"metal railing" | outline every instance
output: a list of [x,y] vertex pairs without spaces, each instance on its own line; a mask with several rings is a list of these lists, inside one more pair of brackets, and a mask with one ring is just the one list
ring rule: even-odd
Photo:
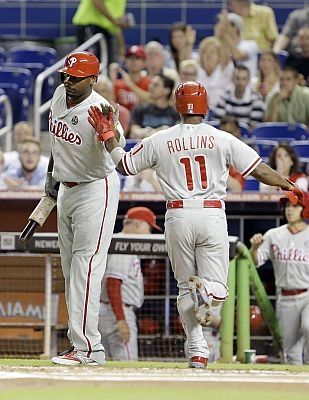
[[[51,99],[43,104],[41,103],[42,93],[42,89],[44,81],[55,72],[63,66],[66,57],[64,57],[55,64],[44,71],[38,75],[35,81],[34,94],[34,105],[33,109],[34,133],[35,137],[39,140],[41,135],[41,116],[50,108]],[[95,43],[99,42],[101,58],[100,62],[101,66],[101,73],[106,70],[107,66],[107,48],[105,39],[102,33],[98,33],[78,47],[74,51],[82,51],[87,49],[94,45]]]
[[4,104],[5,110],[5,119],[6,123],[4,127],[0,128],[0,137],[4,136],[5,134],[5,138],[4,151],[6,152],[11,151],[12,147],[12,135],[13,119],[13,115],[11,103],[8,97],[9,96],[2,94],[4,95],[0,95],[0,104]]

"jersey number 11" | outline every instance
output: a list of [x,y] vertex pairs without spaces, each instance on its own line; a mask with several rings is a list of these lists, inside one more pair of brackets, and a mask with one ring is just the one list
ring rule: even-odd
[[[186,178],[187,188],[191,192],[194,188],[193,182],[192,167],[191,159],[188,157],[183,157],[179,159],[179,162],[184,166]],[[206,163],[206,159],[204,155],[197,155],[194,157],[194,161],[198,164],[200,172],[200,178],[202,190],[207,188],[207,182]]]

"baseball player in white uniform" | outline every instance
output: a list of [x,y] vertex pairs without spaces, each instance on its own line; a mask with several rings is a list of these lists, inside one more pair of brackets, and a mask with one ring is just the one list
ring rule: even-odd
[[224,203],[229,167],[231,163],[245,177],[250,174],[262,182],[288,190],[288,194],[295,198],[301,191],[265,164],[254,150],[230,134],[201,122],[208,111],[207,94],[203,85],[195,82],[184,82],[177,87],[175,94],[175,105],[182,118],[182,123],[154,134],[143,140],[127,153],[119,146],[115,134],[112,111],[106,118],[96,106],[89,109],[89,121],[103,139],[119,172],[125,175],[134,175],[148,168],[154,169],[167,202],[167,210],[165,218],[165,235],[168,253],[179,289],[178,308],[185,332],[188,338],[189,356],[189,367],[202,368],[206,366],[209,354],[209,349],[202,333],[202,326],[211,323],[211,305],[215,306],[224,301],[228,295],[226,286],[229,262],[229,244]]
[[[110,245],[116,216],[120,188],[118,176],[113,162],[103,143],[98,140],[97,134],[87,120],[88,109],[92,105],[110,107],[109,103],[92,89],[99,73],[99,61],[93,54],[86,52],[74,52],[67,57],[61,70],[63,83],[55,91],[51,104],[49,118],[49,131],[51,135],[51,148],[52,152],[46,182],[46,193],[53,197],[57,197],[56,182],[60,182],[57,203],[58,235],[62,267],[65,280],[65,293],[69,319],[68,337],[72,345],[70,350],[59,356],[52,358],[52,363],[70,365],[87,364],[92,365],[103,364],[105,360],[104,350],[98,328],[101,285],[106,264],[107,253]],[[116,127],[121,145],[125,144],[120,124],[116,121]]]
[[[138,343],[137,336],[138,332],[136,320],[135,310],[142,306],[144,299],[144,284],[139,257],[136,255],[119,255],[113,254],[108,256],[106,273],[104,277],[99,320],[99,330],[102,336],[102,342],[104,346],[106,358],[111,358],[118,361],[138,361]],[[156,224],[156,218],[153,212],[149,208],[143,207],[134,207],[129,209],[124,218],[123,223],[122,235],[135,234],[151,234],[151,229],[154,228],[161,230]]]
[[277,228],[271,229],[262,236],[260,233],[254,235],[251,239],[251,252],[253,259],[258,266],[263,265],[267,260],[271,260],[274,270],[275,280],[277,291],[277,315],[281,326],[283,337],[283,345],[285,357],[285,361],[290,364],[309,364],[309,227],[304,220],[309,218],[309,196],[306,192],[304,199],[294,206],[285,198],[280,199],[284,207],[284,215],[288,223]]

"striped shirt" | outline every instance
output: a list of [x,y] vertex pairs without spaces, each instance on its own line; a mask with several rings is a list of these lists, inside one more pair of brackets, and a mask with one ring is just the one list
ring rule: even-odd
[[260,94],[249,87],[247,87],[245,91],[244,96],[240,99],[235,97],[235,93],[234,89],[227,89],[221,98],[217,105],[213,110],[213,119],[216,120],[220,119],[226,115],[233,116],[240,122],[246,123],[250,126],[254,125],[264,120],[265,104]]

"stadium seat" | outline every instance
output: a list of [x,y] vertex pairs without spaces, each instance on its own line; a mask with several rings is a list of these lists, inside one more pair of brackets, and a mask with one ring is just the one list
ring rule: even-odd
[[4,50],[1,46],[0,48],[0,65],[4,63],[6,59],[6,53],[5,48]]
[[253,130],[252,133],[252,137],[255,137],[257,139],[264,139],[275,140],[279,142],[289,142],[295,140],[304,140],[308,138],[308,132],[305,125],[300,123],[296,124],[290,124],[283,122],[266,122],[258,124]]
[[300,164],[300,169],[307,174],[309,174],[309,140],[303,140],[301,141],[294,141],[290,142],[290,146],[295,150],[299,158]]
[[30,46],[32,47],[14,47],[7,51],[7,62],[20,63],[42,63],[46,68],[52,66],[56,62],[58,58],[56,50],[50,47]]
[[294,141],[290,142],[290,146],[293,147],[297,154],[298,154],[299,158],[309,158],[309,140],[301,140],[297,141]]
[[[24,68],[29,68],[33,74],[35,79],[40,72],[56,63],[58,59],[57,51],[53,48],[50,47],[33,46],[29,47],[14,47],[7,52],[7,62],[12,63],[24,64]],[[55,77],[52,75],[44,82],[42,92],[42,96],[43,102],[49,100],[52,96],[55,89]],[[38,68],[38,63],[44,67],[41,70]]]
[[[0,130],[5,124],[5,108],[3,104],[4,103],[0,103]],[[3,95],[5,95],[5,91],[4,90],[0,88],[0,96]]]
[[13,122],[16,123],[16,122],[29,119],[30,104],[33,91],[33,79],[32,75],[30,71],[24,68],[6,67],[0,67],[0,88],[2,88],[10,99],[12,104],[13,112]]
[[259,188],[260,182],[254,178],[250,176],[248,176],[245,181],[243,190],[246,191],[259,191]]
[[275,148],[278,146],[279,142],[272,140],[267,140],[259,139],[254,141],[255,148],[263,159],[263,160],[265,163],[268,159],[274,148]]

